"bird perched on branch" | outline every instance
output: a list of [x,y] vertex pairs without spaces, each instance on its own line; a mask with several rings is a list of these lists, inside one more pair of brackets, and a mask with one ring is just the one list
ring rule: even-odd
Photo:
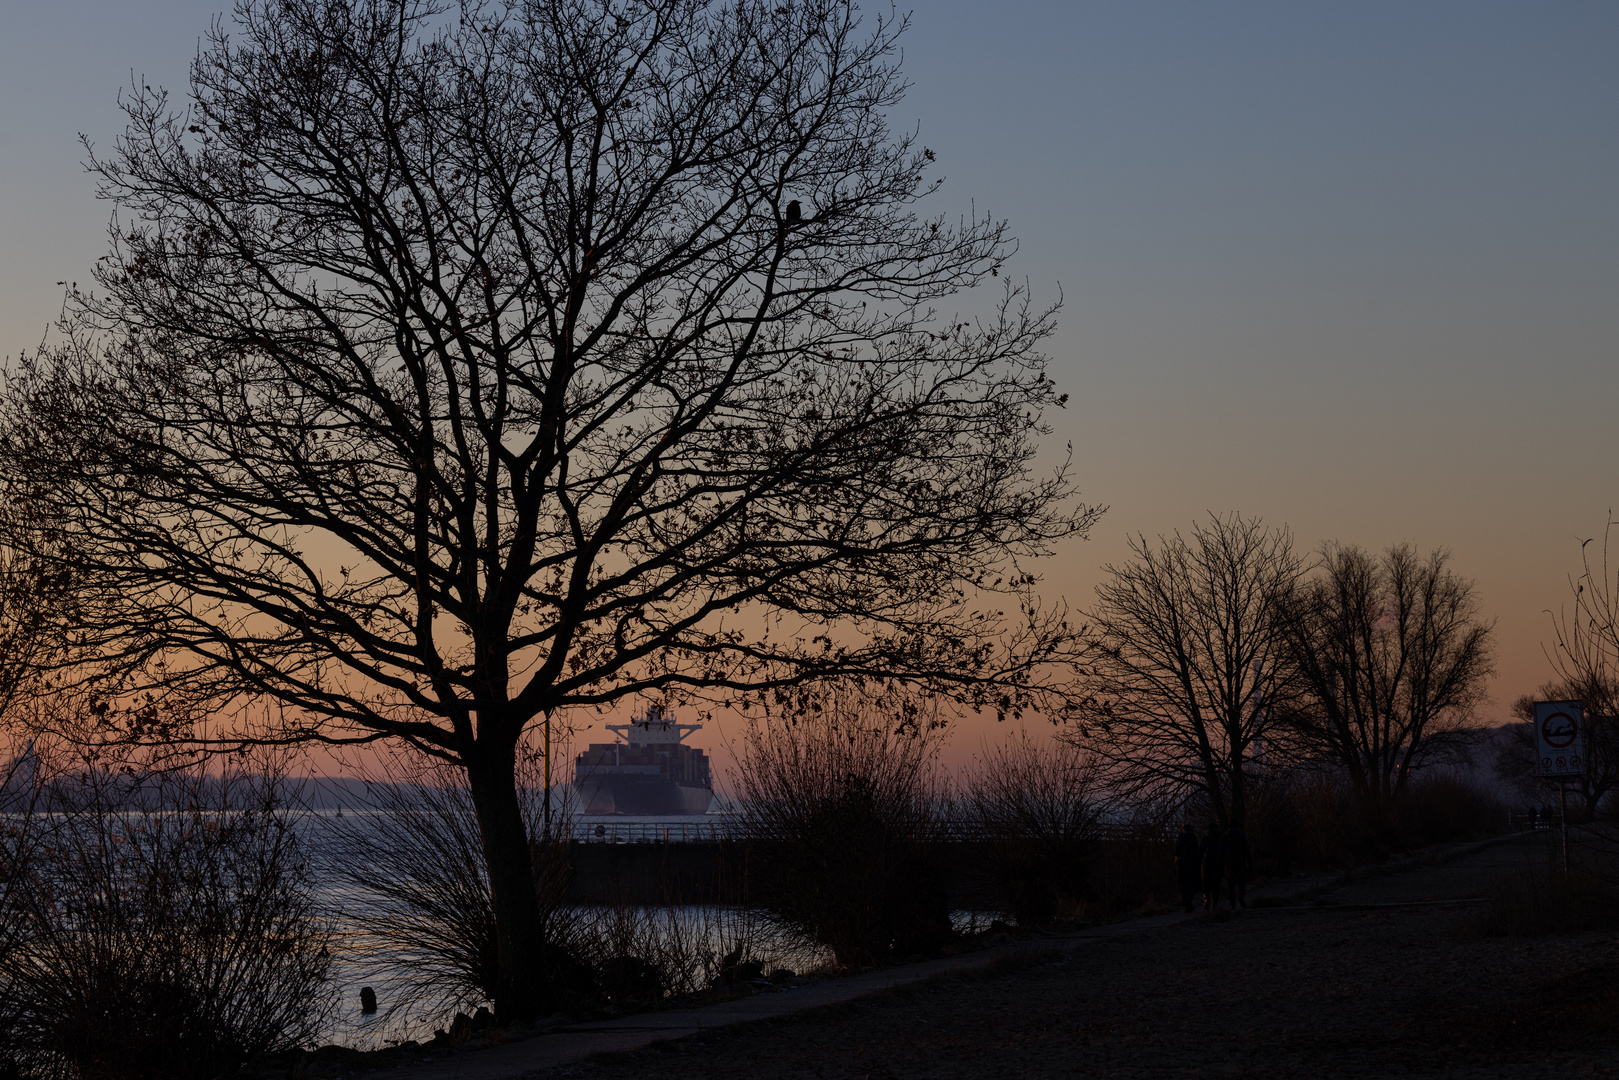
[[802,213],[799,201],[795,199],[790,201],[787,206],[785,212],[785,219],[787,227],[791,228],[802,221]]

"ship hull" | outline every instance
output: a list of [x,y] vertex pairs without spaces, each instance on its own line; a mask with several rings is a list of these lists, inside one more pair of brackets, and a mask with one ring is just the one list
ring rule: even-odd
[[712,792],[709,788],[678,783],[656,776],[598,774],[576,783],[576,789],[585,815],[673,816],[701,815],[707,812],[712,800]]

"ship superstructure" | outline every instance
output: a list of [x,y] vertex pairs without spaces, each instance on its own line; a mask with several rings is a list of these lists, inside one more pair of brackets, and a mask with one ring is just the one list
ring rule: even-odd
[[608,814],[648,816],[704,814],[708,809],[713,796],[709,760],[703,751],[684,744],[686,736],[701,729],[701,725],[677,723],[673,714],[651,704],[629,724],[605,725],[620,741],[590,744],[576,759],[575,788],[585,815]]

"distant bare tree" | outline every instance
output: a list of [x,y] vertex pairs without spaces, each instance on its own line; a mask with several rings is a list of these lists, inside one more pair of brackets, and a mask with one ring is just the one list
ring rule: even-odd
[[[980,322],[937,311],[963,289],[992,285],[1015,246],[1003,222],[917,217],[932,153],[885,123],[906,89],[896,64],[903,21],[862,19],[848,0],[462,0],[239,0],[234,25],[216,24],[192,65],[188,108],[141,84],[126,97],[127,133],[91,166],[118,212],[93,292],[72,291],[61,341],[24,358],[12,373],[0,430],[0,470],[43,532],[38,551],[74,574],[87,603],[62,626],[83,649],[71,674],[102,694],[106,733],[146,740],[402,742],[466,770],[496,909],[500,1014],[516,1019],[545,1005],[543,926],[513,772],[519,738],[560,710],[608,707],[630,695],[748,703],[826,676],[884,677],[1008,714],[1037,703],[1065,677],[1074,637],[1063,613],[1039,606],[1025,560],[1088,528],[1096,512],[1073,503],[1066,465],[1043,477],[1032,472],[1045,411],[1062,404],[1039,350],[1055,319],[1010,285]],[[255,699],[265,722],[230,724]]]
[[1315,574],[1287,599],[1285,625],[1293,660],[1309,700],[1295,714],[1297,731],[1311,755],[1345,771],[1355,794],[1377,809],[1403,794],[1412,772],[1455,746],[1485,693],[1485,681],[1492,672],[1491,624],[1480,617],[1474,585],[1448,569],[1449,553],[1439,549],[1422,558],[1410,544],[1392,545],[1380,558],[1352,545],[1325,544]]
[[1192,526],[1189,540],[1179,533],[1151,544],[1141,535],[1131,540],[1132,562],[1108,567],[1091,614],[1096,634],[1086,698],[1080,714],[1087,741],[1112,762],[1118,779],[1137,792],[1202,793],[1221,825],[1245,822],[1245,775],[1255,743],[1275,734],[1293,689],[1286,644],[1274,616],[1276,602],[1293,588],[1301,569],[1289,533],[1234,514]]

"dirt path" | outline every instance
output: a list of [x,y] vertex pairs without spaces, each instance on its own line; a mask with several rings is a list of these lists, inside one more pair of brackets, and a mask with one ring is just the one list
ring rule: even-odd
[[1252,910],[1222,919],[1197,918],[985,971],[948,977],[845,1004],[529,1074],[537,1078],[780,1078],[1127,1077],[1211,1076],[1320,1077],[1442,1076],[1447,1077],[1548,1076],[1619,1071],[1619,938],[1612,934],[1566,935],[1525,940],[1481,939],[1467,932],[1480,913],[1477,905],[1387,906],[1478,897],[1499,873],[1523,865],[1523,846],[1505,843],[1443,865],[1361,879],[1308,906]]

